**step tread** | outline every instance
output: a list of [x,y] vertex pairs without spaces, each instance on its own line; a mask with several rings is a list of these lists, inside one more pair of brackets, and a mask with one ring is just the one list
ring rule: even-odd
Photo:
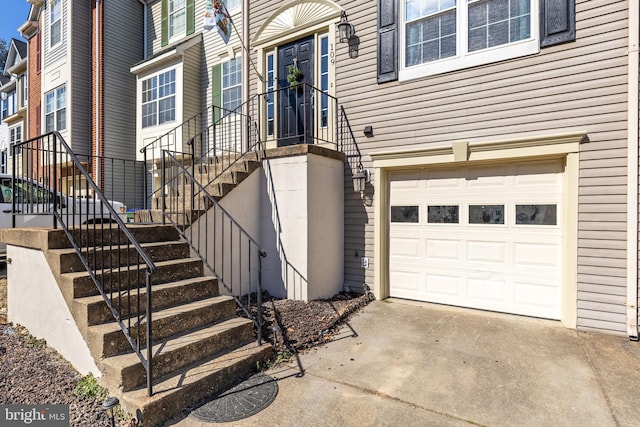
[[[153,262],[158,267],[169,267],[173,265],[183,265],[187,263],[197,262],[201,262],[200,258],[191,257],[187,258],[183,258],[161,261]],[[85,271],[80,271],[76,272],[62,273],[62,276],[73,279],[78,278],[90,276],[89,272]],[[96,276],[102,275],[105,270],[106,272],[119,270],[122,271],[128,266],[123,266],[121,267],[116,267],[112,269],[100,270],[96,270]],[[132,270],[136,267],[144,266],[144,264],[138,264],[129,266]]]
[[[217,278],[213,276],[200,276],[202,277],[197,277],[173,281],[171,282],[155,284],[152,285],[152,292],[155,290],[160,290],[169,289],[173,287],[178,288],[187,285],[193,284],[199,282],[205,282],[213,280],[217,280]],[[103,301],[103,296],[99,294],[97,295],[75,298],[75,302],[82,304],[87,304],[86,305],[98,303]],[[146,295],[146,288],[142,287],[144,288],[140,288],[140,295]]]
[[272,349],[269,344],[263,344],[259,346],[254,342],[245,345],[223,353],[215,355],[196,363],[177,370],[167,377],[153,386],[153,396],[148,396],[146,388],[141,388],[125,393],[124,397],[128,403],[141,407],[146,406],[153,402],[161,401],[167,398],[174,393],[195,386],[200,381],[208,377],[215,376],[218,372],[235,364],[242,360],[248,359],[254,357],[265,357]]
[[[222,295],[201,300],[191,302],[181,305],[158,310],[153,312],[153,321],[158,320],[176,315],[208,306],[212,307],[233,299],[231,296]],[[122,330],[121,329],[117,322],[111,322],[109,323],[101,324],[90,326],[91,333],[104,334],[108,334]],[[141,322],[142,325],[146,325],[146,319]]]
[[[228,330],[232,328],[240,327],[244,325],[251,324],[251,320],[241,317],[236,317],[202,328],[197,329],[184,334],[167,338],[153,345],[153,352],[154,358],[177,351],[196,342],[204,340],[211,336]],[[120,369],[124,369],[141,364],[140,360],[135,353],[128,353],[111,357],[102,360],[104,364]],[[142,354],[146,353],[145,349]]]
[[[168,245],[186,245],[187,243],[181,240],[176,240],[174,241],[166,241],[150,242],[140,243],[141,247],[145,248],[160,247]],[[76,250],[73,248],[65,248],[63,249],[50,249],[49,251],[55,254],[65,255],[70,254],[76,254]],[[131,247],[130,245],[123,244],[119,245],[115,245],[110,246],[105,244],[106,249],[115,250],[119,248],[124,248]],[[94,249],[99,249],[102,247],[97,247]]]

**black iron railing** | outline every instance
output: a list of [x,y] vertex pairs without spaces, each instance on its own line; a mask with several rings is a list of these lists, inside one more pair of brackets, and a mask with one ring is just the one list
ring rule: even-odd
[[362,162],[362,156],[350,124],[344,107],[341,104],[340,108],[339,141],[338,150],[343,152],[345,155],[345,160],[353,175],[357,173],[362,173],[364,169]]
[[257,149],[260,145],[254,122],[251,117],[241,113],[241,107],[235,110],[229,110],[215,106],[210,106],[204,111],[193,116],[180,125],[143,147],[140,151],[143,155],[143,160],[149,172],[146,176],[146,185],[150,190],[147,196],[145,207],[149,208],[160,209],[161,189],[165,189],[158,181],[160,164],[164,149],[175,153],[177,158],[182,164],[191,169],[191,173],[198,178],[199,182],[206,184],[210,183],[227,170],[247,152]]
[[[63,229],[96,287],[146,371],[148,395],[153,394],[152,381],[152,334],[151,288],[156,266],[135,237],[125,225],[127,218],[126,206],[119,202],[109,200],[104,192],[92,178],[87,168],[92,168],[95,174],[101,165],[103,173],[105,164],[115,166],[121,164],[114,159],[98,158],[92,161],[88,155],[83,162],[70,148],[58,132],[54,132],[11,146],[12,174],[9,191],[3,191],[3,197],[12,199],[13,226],[30,226],[39,221],[38,225],[48,225]],[[116,187],[127,184],[121,180],[131,173],[138,174],[135,166],[132,171],[122,163],[124,176],[99,179],[102,185],[110,188],[106,191],[116,195]],[[139,327],[146,321],[146,330]]]
[[254,117],[262,123],[260,134],[263,141],[272,140],[279,146],[301,144],[320,144],[332,146],[337,149],[338,141],[338,104],[336,98],[321,90],[305,83],[301,83],[293,87],[289,86],[264,93],[255,96],[248,101],[249,116]]
[[[179,194],[188,195],[195,191],[198,197],[163,197],[163,221],[173,224],[192,249],[202,260],[205,265],[217,278],[228,294],[232,296],[248,317],[253,320],[257,330],[257,341],[260,346],[262,338],[262,258],[266,257],[266,253],[257,242],[216,200],[182,163],[180,156],[165,149],[161,164],[162,181],[166,186],[174,188]],[[257,301],[254,314],[251,305],[251,296],[255,292]],[[246,304],[241,300],[246,297]]]

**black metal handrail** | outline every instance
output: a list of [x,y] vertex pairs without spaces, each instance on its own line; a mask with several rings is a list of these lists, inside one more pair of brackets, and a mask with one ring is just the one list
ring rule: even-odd
[[[176,154],[165,149],[161,164],[163,173],[162,183],[177,189],[180,194],[187,194],[194,188],[199,197],[168,197],[163,202],[163,220],[172,224],[207,267],[217,278],[219,282],[244,312],[255,324],[257,331],[257,341],[260,346],[262,339],[262,260],[267,254],[253,237],[231,216],[181,162]],[[256,315],[252,314],[250,305],[253,282],[257,284],[255,291],[257,299]],[[247,304],[242,303],[241,297],[247,295]]]
[[339,140],[339,145],[338,149],[344,153],[346,162],[351,169],[352,173],[363,172],[364,168],[362,162],[362,156],[354,134],[344,107],[341,104],[340,109],[340,127],[339,131],[340,135]]
[[200,174],[201,182],[210,183],[223,173],[247,152],[255,149],[260,143],[252,124],[254,120],[241,112],[242,106],[232,110],[210,105],[207,109],[191,117],[182,123],[143,147],[140,151],[143,155],[143,162],[147,164],[148,172],[145,177],[148,181],[144,184],[150,190],[145,201],[145,208],[153,207],[159,209],[160,190],[164,188],[151,175],[161,161],[163,150],[168,150],[182,156],[182,161],[191,167],[192,175]]
[[[126,206],[108,200],[81,162],[58,132],[52,132],[11,146],[12,162],[12,176],[11,183],[12,197],[13,225],[29,225],[24,215],[51,216],[54,229],[60,225],[106,304],[146,371],[148,395],[153,393],[152,315],[151,290],[153,274],[157,271],[155,264],[126,225]],[[96,251],[98,244],[109,251]],[[141,330],[140,326],[146,319],[146,330]],[[146,348],[146,355],[142,352]]]
[[337,126],[338,108],[337,98],[320,89],[306,83],[301,83],[294,86],[283,87],[256,95],[248,101],[249,116],[258,119],[264,126],[260,134],[263,141],[270,140],[276,141],[278,146],[301,144],[322,144],[331,145],[337,148],[338,144],[338,130]]

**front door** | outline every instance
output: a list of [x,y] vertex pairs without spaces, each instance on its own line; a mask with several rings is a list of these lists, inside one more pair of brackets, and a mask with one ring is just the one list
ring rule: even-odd
[[[278,60],[279,68],[278,72],[280,93],[279,100],[279,125],[278,146],[313,143],[313,104],[312,104],[314,80],[314,37],[312,36],[280,47]],[[297,82],[289,82],[290,66],[294,69],[293,74],[297,75]]]

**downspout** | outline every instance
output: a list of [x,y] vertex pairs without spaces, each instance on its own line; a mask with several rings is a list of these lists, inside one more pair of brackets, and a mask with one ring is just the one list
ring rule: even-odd
[[628,109],[627,174],[627,332],[630,340],[638,341],[638,253],[638,193],[639,189],[638,185],[639,163],[638,155],[639,101],[639,58],[638,44],[640,37],[640,9],[637,1],[629,1],[628,44]]
[[101,93],[100,89],[101,85],[101,72],[100,61],[101,57],[100,46],[101,48],[100,39],[101,35],[100,6],[101,0],[96,0],[96,38],[95,42],[96,58],[95,90],[96,108],[96,123],[95,146],[95,181],[100,189],[100,146],[101,140],[100,136],[101,126]]
[[147,42],[148,44],[147,35],[148,13],[148,7],[147,0],[138,0],[143,6],[143,59],[147,60]]

